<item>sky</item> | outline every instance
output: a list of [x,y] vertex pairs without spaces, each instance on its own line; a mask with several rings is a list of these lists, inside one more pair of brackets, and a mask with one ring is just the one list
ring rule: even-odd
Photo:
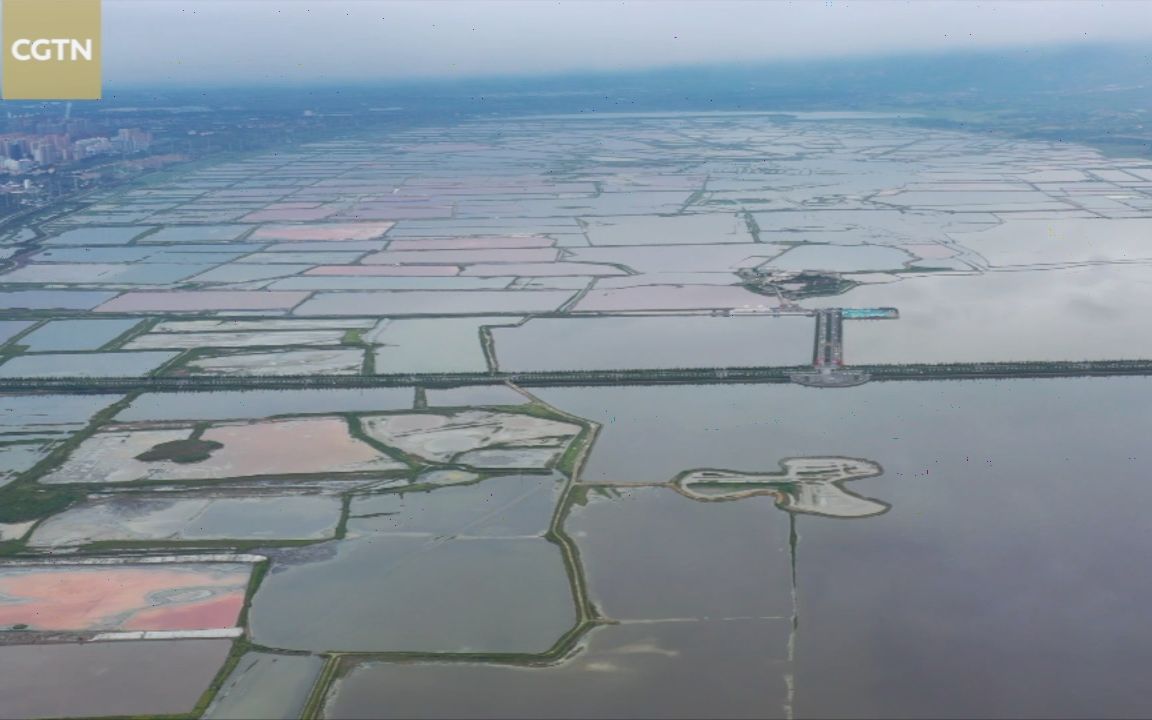
[[874,55],[1089,42],[1136,42],[1152,39],[1152,0],[1098,1],[1088,0],[1020,0],[1005,2],[912,0],[776,2],[746,0],[283,0],[104,0],[103,60],[105,85],[182,84],[388,80],[511,74],[524,75],[802,58]]

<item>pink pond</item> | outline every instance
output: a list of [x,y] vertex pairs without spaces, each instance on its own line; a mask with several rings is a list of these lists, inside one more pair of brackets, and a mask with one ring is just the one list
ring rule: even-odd
[[553,263],[536,263],[474,264],[466,266],[462,274],[466,276],[489,277],[517,276],[522,277],[556,277],[579,276],[616,276],[627,275],[626,271],[611,265],[568,262],[557,262]]
[[459,268],[451,265],[376,265],[370,266],[347,265],[343,266],[319,266],[305,272],[304,275],[333,276],[394,276],[398,277],[409,276],[456,276],[459,272]]
[[559,254],[559,250],[548,248],[526,249],[455,250],[404,251],[386,251],[366,256],[360,261],[365,264],[430,264],[453,263],[461,264],[468,263],[543,263],[556,261]]
[[142,291],[138,292],[127,292],[95,308],[94,312],[147,312],[170,311],[253,310],[291,309],[308,297],[309,293],[289,291]]
[[554,240],[543,236],[526,235],[524,236],[484,236],[462,237],[444,237],[417,239],[399,239],[389,242],[389,250],[396,251],[447,250],[472,249],[515,249],[552,247]]
[[311,225],[272,225],[259,228],[248,238],[252,240],[313,241],[346,240],[370,240],[381,236],[395,225],[391,222],[344,222],[342,223],[326,223]]
[[395,469],[399,465],[387,455],[349,434],[348,424],[343,418],[323,417],[310,417],[297,419],[267,420],[246,424],[212,426],[203,433],[202,439],[221,443],[223,447],[213,452],[210,458],[195,465],[207,477],[238,477],[366,472]]
[[591,291],[575,305],[574,311],[580,312],[642,311],[731,309],[761,305],[774,306],[778,304],[776,299],[753,293],[741,287],[697,285],[681,286],[670,285],[666,286],[645,286]]
[[235,626],[244,602],[251,566],[237,563],[190,563],[182,564],[79,566],[29,566],[11,565],[0,567],[0,628],[22,624],[33,630],[72,631],[156,630],[163,631],[221,629]]

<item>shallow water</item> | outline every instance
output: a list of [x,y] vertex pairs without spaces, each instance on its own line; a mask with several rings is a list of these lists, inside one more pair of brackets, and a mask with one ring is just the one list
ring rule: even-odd
[[147,350],[131,352],[88,353],[84,352],[52,354],[23,355],[12,358],[0,365],[0,377],[22,378],[27,377],[121,377],[146,375],[178,356],[177,352]]
[[202,717],[206,720],[246,720],[252,718],[263,718],[269,720],[293,720],[299,716],[314,681],[324,663],[320,657],[249,652],[242,656],[237,666],[225,681],[217,696]]
[[[9,483],[20,473],[30,469],[53,449],[55,443],[37,442],[35,443],[13,444],[0,445],[0,487]],[[19,439],[15,437],[8,437],[4,439]]]
[[288,649],[308,650],[539,653],[548,650],[576,621],[564,560],[558,547],[542,539],[439,540],[416,537],[366,535],[362,538],[327,544],[322,554],[316,549],[300,552],[298,561],[289,554],[270,573],[253,599],[250,615],[252,637],[256,643]]
[[580,312],[612,312],[698,310],[727,310],[739,308],[764,306],[774,307],[778,304],[777,297],[755,293],[741,286],[715,285],[652,285],[648,286],[600,290],[594,289],[585,294],[576,304],[573,309]]
[[1147,269],[1133,265],[1104,265],[1026,273],[1007,272],[941,277],[910,277],[895,283],[859,286],[837,297],[803,300],[804,306],[895,307],[901,312],[898,320],[844,323],[844,361],[857,364],[1010,361],[1073,361],[1147,357],[1152,355],[1152,334],[1146,332],[1148,317],[1146,309],[1152,305],[1152,285],[1146,281]]
[[96,413],[119,400],[119,395],[0,395],[0,432],[40,431],[65,432],[79,429]]
[[772,497],[757,497],[734,502],[704,502],[688,499],[667,488],[636,488],[606,498],[593,492],[590,504],[574,510],[565,527],[577,540],[594,602],[609,618],[632,620],[690,620],[732,618],[787,618],[791,612],[788,541],[789,518],[776,508]]
[[[251,638],[270,649],[245,656],[209,716],[298,715],[325,653],[411,651],[420,657],[348,657],[326,708],[329,716],[845,717],[1147,715],[1150,651],[1147,427],[1152,426],[1152,379],[886,383],[830,391],[780,385],[534,388],[543,401],[593,422],[598,433],[565,507],[557,508],[563,479],[545,470],[579,428],[497,427],[461,405],[524,402],[510,387],[142,394],[120,418],[181,421],[149,429],[115,428],[87,437],[58,468],[70,467],[92,495],[37,527],[40,540],[148,539],[312,537],[314,545],[263,548],[272,561],[251,610]],[[504,370],[806,364],[813,344],[811,318],[711,317],[708,310],[775,302],[741,289],[736,269],[758,266],[854,272],[862,287],[800,302],[805,308],[896,306],[900,320],[844,322],[847,363],[1149,357],[1147,268],[1130,261],[1146,260],[1147,167],[1065,144],[1026,142],[875,122],[853,114],[679,115],[659,116],[478,123],[409,130],[403,140],[321,142],[200,170],[182,181],[100,194],[86,211],[54,220],[52,226],[181,223],[128,245],[120,227],[90,246],[53,242],[9,278],[160,283],[249,252],[240,262],[202,272],[176,293],[127,292],[100,312],[196,312],[197,321],[168,320],[139,345],[341,344],[349,327],[373,348],[376,372],[487,370],[481,326],[511,325],[581,298],[576,318],[537,318],[491,331]],[[23,465],[117,398],[1,398],[0,427],[11,465]],[[214,371],[353,370],[366,348],[269,354],[268,349],[195,362]],[[143,476],[165,484],[117,484],[161,438],[187,439],[198,419],[205,439],[224,443],[203,460]],[[11,310],[88,308],[111,295],[51,290],[0,294]],[[109,577],[107,609],[145,607],[122,573],[97,564],[91,574]],[[359,431],[430,461],[406,470],[348,432]],[[561,647],[587,601],[602,624]],[[217,421],[285,414],[314,417],[223,427]],[[596,317],[647,310],[703,311],[690,317]],[[496,662],[436,657],[435,653],[500,653]],[[1049,272],[1021,272],[1027,263],[1091,264]],[[399,223],[331,221],[356,215],[398,217]],[[227,619],[234,622],[243,588],[231,584]],[[315,418],[351,411],[367,419],[321,423]],[[83,594],[62,590],[51,601],[82,604]],[[21,537],[32,525],[0,526],[4,537]],[[235,217],[300,219],[236,225]],[[435,430],[447,407],[460,422]],[[217,292],[194,292],[199,284],[234,284]],[[539,465],[539,472],[514,474],[507,465]],[[211,321],[212,310],[247,319]],[[166,585],[146,600],[172,600]],[[21,616],[56,605],[21,605]]]
[[149,333],[135,337],[124,346],[128,349],[192,349],[209,347],[217,348],[269,347],[299,345],[318,346],[340,345],[345,333],[340,328],[331,330],[292,330],[207,332],[199,333],[174,332]]
[[[556,310],[575,294],[570,291],[516,291],[494,290],[452,291],[375,291],[317,292],[293,311],[298,316],[333,315],[363,315],[366,311],[376,316],[395,315],[432,315],[546,312]],[[297,295],[286,290],[282,294]]]
[[963,244],[980,254],[993,266],[1053,265],[1065,263],[1146,260],[1152,258],[1147,239],[1152,228],[1152,218],[1096,218],[1092,219],[1065,219],[1055,222],[1051,219],[1035,220],[1012,220],[985,232],[957,237]]
[[342,277],[336,276],[325,277],[321,276],[295,277],[275,282],[269,287],[280,290],[482,290],[501,289],[507,287],[514,278],[515,273],[510,270],[501,270],[502,277],[451,277],[353,276]]
[[426,401],[428,407],[485,406],[494,405],[518,405],[530,402],[528,397],[507,386],[468,386],[446,389],[426,389]]
[[288,391],[266,390],[219,392],[149,393],[141,395],[115,417],[121,421],[243,419],[254,419],[287,414],[308,414],[409,409],[413,406],[414,394],[412,388],[375,388],[359,390],[308,390]]
[[[772,560],[794,552],[799,616],[795,665],[797,717],[852,717],[1140,715],[1152,697],[1140,679],[1152,638],[1145,602],[1152,580],[1141,568],[1152,541],[1141,511],[1152,498],[1143,428],[1149,426],[1152,380],[1110,379],[879,383],[833,392],[788,386],[685,388],[550,389],[538,392],[548,402],[603,423],[584,480],[662,481],[687,468],[773,469],[783,457],[833,455],[868,458],[884,467],[884,475],[852,483],[851,490],[892,504],[884,515],[851,521],[796,515],[797,544],[789,548],[786,516],[765,498],[696,506],[666,490],[623,490],[623,498],[595,499],[570,520],[594,591],[609,616],[638,614],[647,605],[687,613],[692,597],[717,589],[714,602],[747,603],[787,595],[790,565]],[[663,593],[630,577],[659,578],[671,564],[668,542],[696,553],[716,551],[717,527],[730,534],[737,550],[751,553],[741,564],[698,561]],[[752,513],[751,502],[764,505],[762,522],[705,524],[634,496],[639,492],[703,513]],[[731,590],[762,572],[764,589]],[[717,578],[699,584],[700,573],[718,573]],[[644,532],[666,522],[668,531]],[[582,532],[581,523],[602,518]]]
[[365,340],[374,346],[376,374],[419,372],[482,372],[488,370],[488,362],[482,345],[480,332],[482,327],[517,323],[520,317],[474,317],[470,318],[404,319],[383,321],[376,331],[365,334]]
[[218,283],[230,283],[254,281],[289,277],[297,275],[312,268],[313,264],[265,264],[257,265],[231,264],[209,270],[191,278],[191,282]]
[[125,245],[143,232],[151,228],[142,226],[120,227],[113,226],[101,227],[88,226],[69,230],[44,240],[45,244],[54,245]]
[[340,517],[340,498],[318,496],[287,496],[175,498],[138,498],[129,496],[77,505],[41,524],[30,539],[31,546],[48,547],[78,546],[101,541],[128,542],[142,541],[249,540],[316,540],[332,537]]
[[231,640],[199,640],[120,642],[10,646],[0,646],[0,663],[5,669],[0,675],[0,703],[5,715],[25,718],[166,715],[190,712],[230,652]]
[[30,309],[34,310],[49,309],[89,310],[111,299],[116,295],[112,292],[79,290],[14,290],[0,292],[0,307],[7,309]]
[[251,226],[240,224],[226,225],[168,226],[142,238],[141,242],[157,243],[164,242],[184,243],[189,242],[216,242],[229,241],[237,238],[249,230]]
[[26,626],[34,630],[78,631],[91,630],[132,630],[159,631],[216,629],[233,627],[244,604],[245,593],[252,567],[246,564],[209,563],[120,565],[114,567],[85,565],[23,565],[18,563],[0,566],[0,627]]
[[9,320],[5,321],[0,321],[0,343],[4,343],[13,337],[35,324],[34,321],[24,321]]
[[1120,474],[1130,482],[1138,478],[1141,459],[1149,459],[1139,442],[1140,428],[1152,425],[1152,380],[1137,378],[913,382],[878,382],[834,392],[791,385],[748,385],[533,389],[533,394],[562,410],[603,425],[580,479],[590,482],[666,482],[685,469],[722,468],[750,471],[775,470],[779,461],[788,457],[819,456],[861,457],[880,463],[887,478],[913,478],[945,461],[962,470],[976,462],[994,462],[1005,476],[1054,476]]
[[422,535],[438,537],[510,537],[543,536],[548,529],[560,489],[559,475],[514,475],[491,477],[474,484],[442,488],[427,492],[403,492],[353,497],[349,512],[348,532],[350,536],[378,535]]
[[743,267],[754,267],[779,254],[787,246],[748,242],[743,244],[654,246],[574,248],[570,260],[576,262],[614,264],[624,266],[641,273],[730,272]]
[[56,320],[48,323],[21,338],[20,344],[29,346],[30,352],[92,350],[99,349],[112,340],[122,335],[138,324],[138,320],[102,319],[93,320]]
[[337,682],[324,714],[331,718],[379,718],[445,717],[464,718],[615,718],[638,717],[692,718],[741,718],[784,717],[788,694],[784,659],[788,641],[787,622],[746,620],[679,623],[627,624],[596,629],[587,640],[587,648],[563,663],[539,668],[461,663],[365,663]]
[[[752,238],[743,218],[735,214],[703,214],[671,217],[648,216],[630,217],[608,217],[591,220],[587,231],[590,242],[596,246],[660,245],[683,244],[736,243],[751,242]],[[686,195],[680,195],[680,200],[686,199]]]
[[188,363],[186,367],[196,374],[281,376],[292,375],[351,375],[360,373],[364,362],[364,351],[356,349],[281,351],[261,353],[232,353],[218,357],[201,357]]
[[619,317],[605,318],[533,319],[518,327],[496,327],[491,330],[500,369],[504,371],[700,367],[711,367],[719,358],[725,366],[804,365],[810,362],[814,335],[814,321],[808,317],[726,317],[690,316],[686,317]]
[[841,272],[854,272],[876,270],[898,270],[915,259],[910,255],[894,248],[869,245],[802,245],[789,250],[764,265],[766,267],[797,271],[807,270]]
[[155,313],[193,311],[230,310],[289,310],[307,298],[307,293],[283,291],[276,292],[214,291],[210,291],[127,292],[100,306],[97,312],[151,312]]

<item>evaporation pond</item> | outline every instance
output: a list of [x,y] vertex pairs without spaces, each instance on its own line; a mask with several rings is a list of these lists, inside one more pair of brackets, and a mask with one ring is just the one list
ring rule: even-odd
[[774,498],[760,495],[735,502],[702,502],[685,497],[668,488],[637,488],[601,495],[592,489],[587,506],[574,508],[565,527],[576,539],[594,601],[609,618],[634,620],[651,619],[750,617],[787,617],[791,611],[789,575],[789,518],[775,507]]
[[141,565],[36,565],[0,564],[0,628],[22,625],[36,631],[167,631],[220,629],[234,626],[242,609],[252,565],[239,563],[156,563]]
[[[883,475],[850,482],[846,489],[891,504],[887,513],[857,520],[795,515],[799,629],[795,675],[799,717],[925,717],[946,707],[957,716],[1140,716],[1152,701],[1143,666],[1152,635],[1147,619],[1152,576],[1138,571],[1152,551],[1145,510],[1152,502],[1145,428],[1152,426],[1152,380],[1145,378],[1087,378],[876,384],[830,391],[786,385],[549,389],[535,393],[556,408],[603,423],[582,480],[664,482],[687,469],[726,468],[750,472],[776,471],[784,458],[839,456],[866,459],[881,466]],[[629,557],[620,549],[635,543],[646,561],[634,571],[648,579],[675,556],[644,530],[670,510],[651,504],[631,514],[618,499],[595,499],[571,518],[568,528],[579,541],[592,586],[610,616],[642,596],[619,597],[628,577],[603,575]],[[745,563],[747,573],[763,572],[781,589],[790,585],[790,571],[775,560],[782,545],[770,535],[783,523],[765,506],[764,521],[733,525],[762,556]],[[604,528],[614,511],[623,516],[612,536]],[[608,565],[595,548],[612,541]],[[714,504],[739,508],[757,498]],[[693,577],[708,572],[706,562],[696,562]],[[702,531],[698,544],[714,543],[712,535]],[[679,522],[677,535],[699,522]]]
[[376,331],[365,334],[365,341],[375,346],[375,372],[381,374],[415,372],[427,373],[442,372],[484,372],[489,367],[481,340],[481,327],[519,322],[520,318],[510,317],[465,317],[461,318],[412,319],[384,320]]
[[324,315],[363,315],[367,312],[376,315],[428,315],[549,312],[557,309],[572,297],[572,291],[527,290],[424,291],[412,291],[342,292],[318,292],[294,310],[297,316]]
[[232,643],[225,639],[170,641],[134,641],[0,646],[0,706],[6,716],[24,718],[178,715],[191,712],[225,660]]
[[251,718],[262,718],[268,720],[295,720],[300,714],[324,661],[317,656],[282,655],[259,652],[249,652],[243,655],[202,717],[206,720],[247,720]]
[[7,309],[20,309],[43,310],[53,309],[74,310],[89,310],[113,298],[117,294],[113,292],[76,290],[14,290],[0,292],[0,307]]
[[785,252],[767,263],[766,267],[797,271],[814,271],[853,272],[902,269],[915,258],[900,249],[875,245],[801,245]]
[[40,354],[16,356],[0,365],[0,377],[22,378],[49,377],[122,377],[146,375],[177,356],[177,352],[157,351],[139,351],[133,352]]
[[120,395],[14,395],[0,396],[0,431],[72,431],[80,428],[96,413],[120,399]]
[[103,227],[90,226],[68,230],[56,236],[47,239],[43,242],[48,245],[125,245],[137,236],[152,228],[141,226],[109,226]]
[[557,546],[541,538],[459,540],[415,537],[366,535],[361,538],[285,552],[255,594],[249,617],[253,641],[263,645],[296,650],[515,653],[543,653],[576,623],[573,599],[563,555]]
[[520,327],[495,327],[491,329],[500,369],[506,371],[531,370],[581,370],[631,368],[778,366],[796,366],[810,363],[815,323],[810,317],[728,317],[692,316],[688,317],[624,317],[532,319]]
[[132,319],[91,319],[89,320],[55,320],[47,323],[21,338],[20,344],[28,346],[31,352],[96,350],[132,329],[140,321]]
[[445,537],[466,536],[497,537],[542,536],[548,529],[560,488],[559,475],[510,475],[487,478],[475,484],[441,488],[428,492],[411,492],[358,496],[353,498],[349,512],[348,532],[352,536],[375,534],[415,534]]
[[13,337],[35,324],[34,321],[6,320],[0,322],[0,343],[4,343]]
[[525,404],[531,402],[530,398],[508,386],[500,385],[484,385],[480,386],[466,386],[443,389],[427,389],[425,393],[426,397],[426,403],[429,408],[440,407],[485,406],[508,406]]
[[336,497],[314,496],[261,496],[257,497],[151,498],[117,497],[75,506],[41,524],[34,533],[30,545],[38,547],[78,546],[102,541],[127,542],[168,540],[181,541],[210,540],[305,540],[331,537],[340,518],[340,499]]
[[270,390],[170,393],[152,393],[141,395],[116,416],[119,421],[200,420],[217,419],[256,419],[279,415],[328,412],[384,411],[411,409],[415,395],[411,388],[374,388],[357,390],[334,390],[320,389],[298,390]]
[[327,718],[399,718],[424,717],[479,718],[746,718],[785,717],[788,698],[788,622],[775,620],[708,621],[618,625],[595,629],[580,652],[559,663],[538,667],[469,663],[400,663],[368,662],[358,666],[337,681],[324,710]]

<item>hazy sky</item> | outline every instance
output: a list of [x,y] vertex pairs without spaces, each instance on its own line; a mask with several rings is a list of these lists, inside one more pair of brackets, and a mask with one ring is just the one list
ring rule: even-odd
[[697,63],[1043,44],[1074,41],[1129,41],[1152,38],[1152,0],[1132,0],[1119,2],[1019,0],[1015,2],[843,1],[788,2],[653,0],[630,1],[588,0],[104,0],[104,75],[106,84],[237,82],[268,80],[335,80],[597,70]]

